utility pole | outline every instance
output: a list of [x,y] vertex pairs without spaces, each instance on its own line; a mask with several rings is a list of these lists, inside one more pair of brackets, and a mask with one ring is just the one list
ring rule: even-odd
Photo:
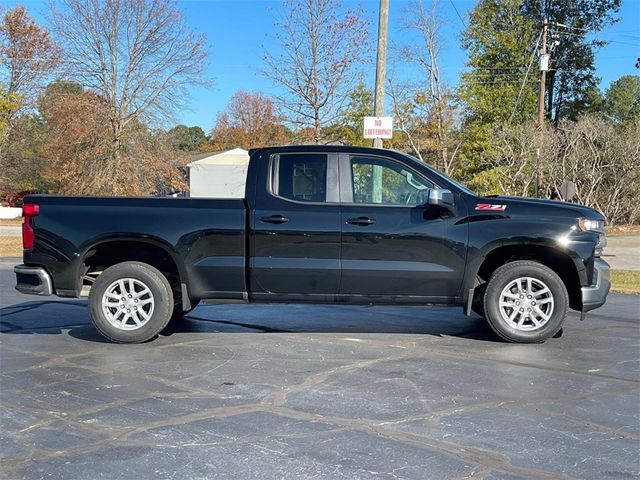
[[[379,0],[379,7],[378,33],[377,48],[376,70],[375,85],[374,116],[379,117],[384,116],[384,96],[385,84],[386,62],[387,38],[388,10],[388,0]],[[372,145],[377,148],[382,148],[383,144],[381,138],[375,138]]]
[[540,199],[543,195],[544,159],[542,156],[542,141],[544,133],[546,80],[546,73],[549,67],[549,56],[547,52],[547,36],[548,24],[546,18],[543,23],[542,44],[540,54],[539,83],[538,114],[538,126],[540,138],[540,144],[537,150],[536,181],[536,196]]

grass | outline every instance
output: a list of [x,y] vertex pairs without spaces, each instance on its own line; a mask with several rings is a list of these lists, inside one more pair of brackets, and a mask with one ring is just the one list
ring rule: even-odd
[[620,293],[635,294],[640,294],[640,271],[622,270],[612,270],[611,275],[612,287],[612,291]]
[[22,245],[22,240],[20,236],[0,236],[0,257],[22,257],[23,252]]
[[613,236],[619,235],[623,235],[640,234],[640,225],[616,225],[618,226],[607,227],[607,234]]
[[19,218],[11,219],[0,219],[0,226],[20,226],[22,222],[22,217],[17,217]]

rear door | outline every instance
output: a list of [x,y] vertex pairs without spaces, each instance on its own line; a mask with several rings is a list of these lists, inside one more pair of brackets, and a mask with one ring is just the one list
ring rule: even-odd
[[340,280],[340,216],[338,172],[338,156],[324,153],[287,153],[270,155],[266,173],[260,181],[266,177],[266,185],[256,185],[256,202],[252,220],[252,255],[250,261],[250,280],[252,296],[256,299],[270,299],[327,300],[322,296],[332,296],[338,293]]
[[424,301],[447,302],[458,293],[464,272],[465,250],[460,244],[447,240],[447,229],[457,221],[456,215],[444,212],[438,207],[426,205],[429,189],[438,187],[434,182],[396,159],[373,155],[341,154],[340,159],[342,206],[342,277],[340,293],[346,295],[361,295],[399,302]]

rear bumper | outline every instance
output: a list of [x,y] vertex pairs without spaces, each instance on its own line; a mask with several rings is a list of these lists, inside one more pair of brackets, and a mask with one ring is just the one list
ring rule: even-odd
[[610,266],[604,260],[596,259],[594,265],[594,285],[581,288],[583,312],[587,312],[602,306],[605,302],[611,286],[610,279]]
[[18,265],[14,267],[14,272],[16,275],[16,290],[24,294],[41,295],[53,295],[53,284],[50,276],[44,268],[40,267],[35,267],[23,265]]

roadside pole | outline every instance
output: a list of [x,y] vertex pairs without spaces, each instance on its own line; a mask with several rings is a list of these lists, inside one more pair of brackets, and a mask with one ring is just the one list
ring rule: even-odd
[[546,18],[543,24],[542,45],[540,55],[539,84],[538,111],[538,124],[540,143],[537,150],[536,179],[536,197],[541,198],[543,195],[544,159],[542,153],[544,130],[546,75],[549,65],[549,58],[547,52],[547,36],[548,24]]
[[[379,0],[379,16],[378,29],[377,52],[376,66],[375,89],[374,112],[374,117],[380,117],[384,116],[384,98],[385,86],[386,64],[387,34],[388,16],[388,0]],[[377,148],[382,148],[383,143],[381,138],[375,138],[372,145]]]
[[[382,117],[384,114],[384,98],[386,67],[387,30],[388,18],[388,0],[379,0],[379,7],[378,35],[377,50],[375,86],[374,117]],[[373,166],[373,199],[374,203],[381,203],[382,199],[382,167],[378,166]],[[376,148],[383,148],[383,141],[379,136],[373,139],[373,146]]]

